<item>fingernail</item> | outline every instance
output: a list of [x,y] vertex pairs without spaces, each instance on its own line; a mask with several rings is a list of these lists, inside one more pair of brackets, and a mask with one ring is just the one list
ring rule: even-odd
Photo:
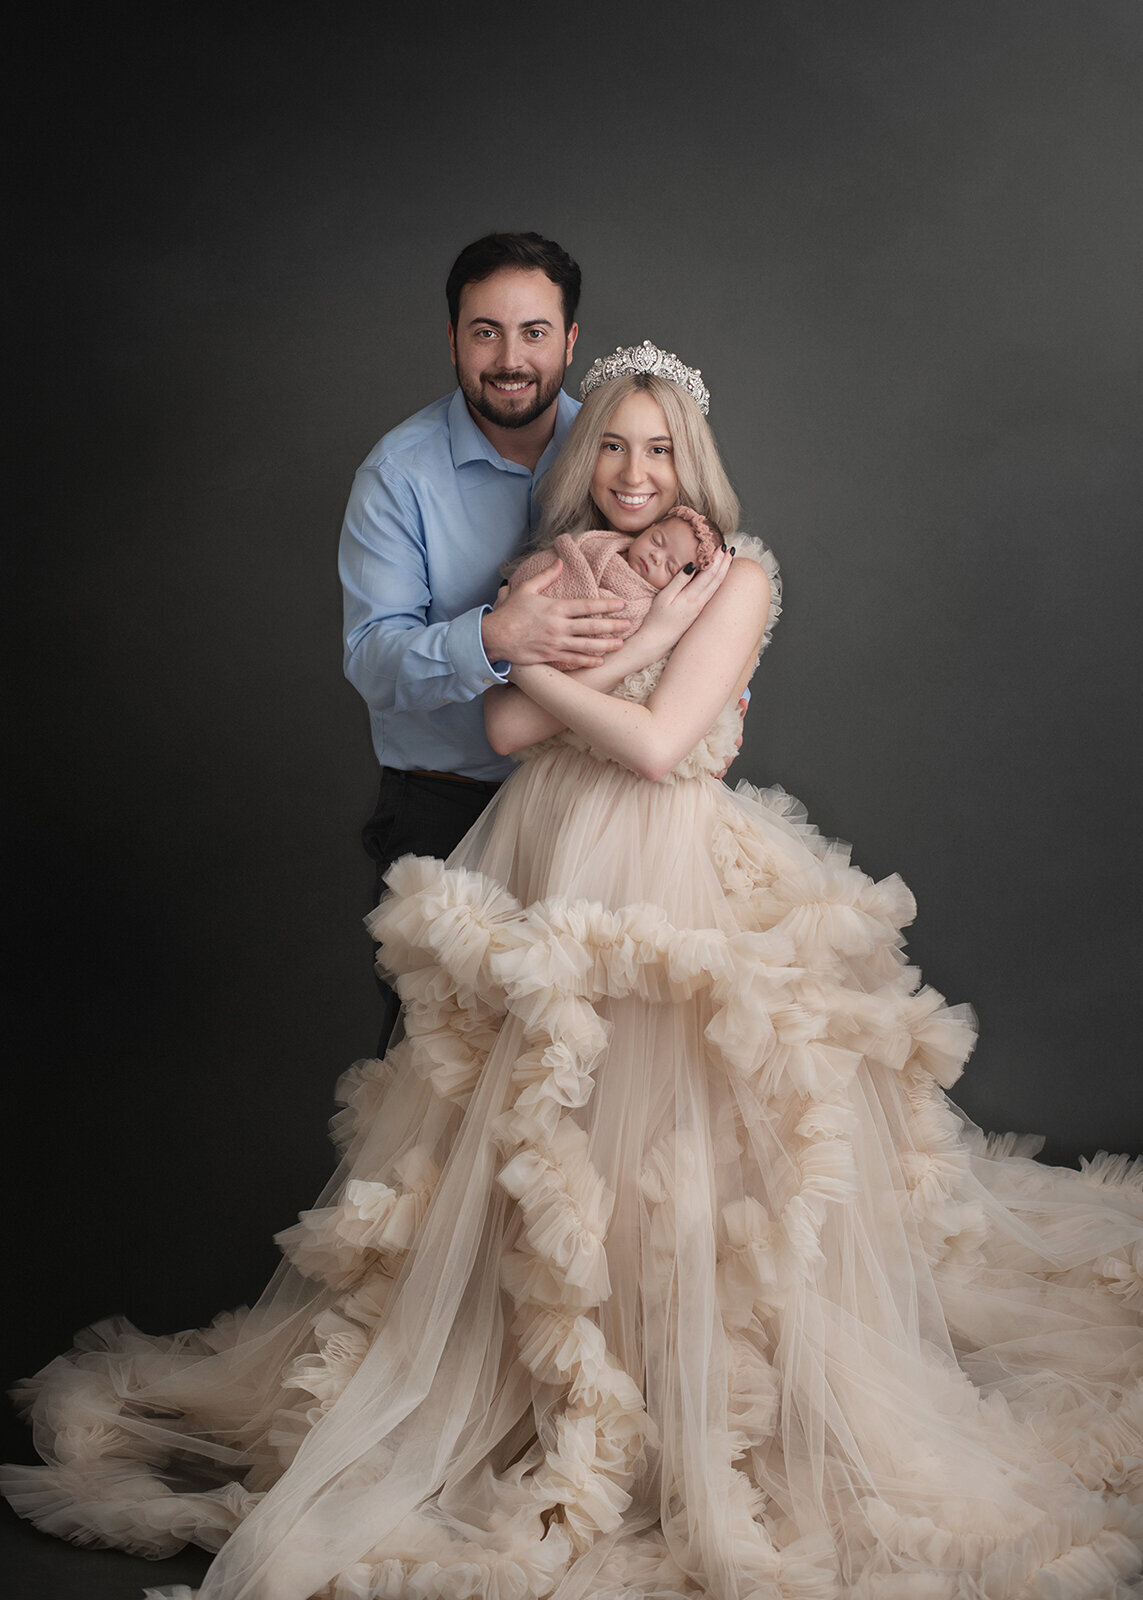
[[732,557],[736,554],[736,547],[731,546],[729,552]]
[[688,575],[693,574],[696,570],[694,562],[689,562],[683,567],[683,572]]

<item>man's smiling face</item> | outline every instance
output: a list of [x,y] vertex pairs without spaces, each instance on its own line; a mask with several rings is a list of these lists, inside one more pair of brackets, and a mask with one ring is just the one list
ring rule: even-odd
[[450,347],[460,386],[472,411],[500,428],[523,428],[545,413],[558,396],[578,331],[575,324],[565,330],[561,289],[538,269],[503,268],[483,280],[465,285],[460,293],[457,327],[449,326]]

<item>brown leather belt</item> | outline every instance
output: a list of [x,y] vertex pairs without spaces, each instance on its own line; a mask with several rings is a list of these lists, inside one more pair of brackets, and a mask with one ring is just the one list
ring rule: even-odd
[[500,787],[500,780],[480,780],[464,775],[448,772],[425,769],[410,769],[409,776],[421,776],[449,781],[456,783],[492,789]]

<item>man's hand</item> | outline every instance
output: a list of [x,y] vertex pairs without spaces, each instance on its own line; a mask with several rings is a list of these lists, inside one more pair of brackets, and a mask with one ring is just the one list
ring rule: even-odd
[[623,608],[623,602],[615,597],[596,599],[565,600],[550,598],[544,593],[563,568],[559,559],[551,567],[512,590],[503,587],[492,611],[483,616],[481,630],[483,647],[489,661],[505,660],[517,665],[546,663],[566,671],[597,665],[604,655],[620,648],[632,624],[627,620],[608,615]]

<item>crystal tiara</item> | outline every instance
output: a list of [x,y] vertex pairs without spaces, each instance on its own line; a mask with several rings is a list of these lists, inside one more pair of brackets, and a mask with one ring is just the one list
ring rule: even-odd
[[597,387],[615,378],[628,375],[645,374],[666,378],[690,395],[705,416],[709,412],[709,391],[702,380],[700,370],[687,367],[675,354],[665,352],[646,339],[640,346],[618,347],[613,355],[597,359],[583,378],[580,388],[581,400]]

